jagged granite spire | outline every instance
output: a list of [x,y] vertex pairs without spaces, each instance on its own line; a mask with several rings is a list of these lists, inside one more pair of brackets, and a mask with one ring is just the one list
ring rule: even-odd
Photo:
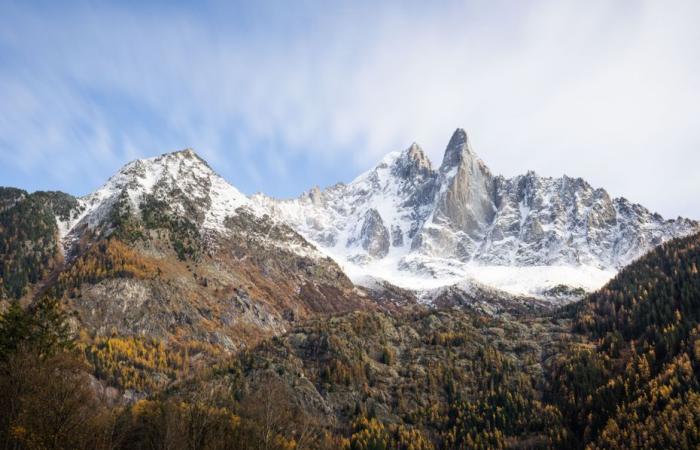
[[[495,202],[495,181],[489,170],[471,149],[467,134],[463,129],[459,128],[455,131],[446,148],[444,158],[440,168],[439,193],[433,218],[434,222],[448,225],[454,232],[463,232],[473,238],[478,238],[482,236],[485,229],[492,221],[496,211]],[[464,249],[468,253],[475,249]]]
[[476,155],[473,151],[470,144],[468,136],[465,130],[461,128],[457,128],[453,134],[446,148],[440,168],[440,172],[446,172],[462,163],[466,159],[475,159]]

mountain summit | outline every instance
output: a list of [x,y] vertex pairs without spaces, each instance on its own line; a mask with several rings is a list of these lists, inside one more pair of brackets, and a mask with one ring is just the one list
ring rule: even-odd
[[[453,232],[463,232],[476,243],[484,237],[488,227],[493,220],[497,209],[496,204],[495,181],[488,168],[476,155],[470,146],[467,134],[463,129],[457,129],[449,142],[441,165],[437,182],[439,186],[431,225],[424,227],[423,244],[435,246],[435,242],[430,242],[434,238],[441,240],[445,238],[452,239],[455,245],[464,245],[468,242],[443,232],[434,233],[439,226]],[[464,256],[472,254],[478,249],[474,246],[469,246],[461,250]],[[442,247],[435,250],[442,253]]]
[[458,128],[453,134],[445,150],[442,163],[440,167],[440,172],[446,172],[458,166],[466,160],[474,159],[476,156],[471,148],[467,133],[464,129]]
[[223,230],[225,217],[232,214],[240,207],[250,206],[248,198],[213,171],[209,165],[190,148],[152,158],[137,160],[128,163],[95,192],[80,200],[80,207],[69,221],[61,221],[60,228],[65,236],[72,233],[74,239],[87,225],[91,228],[104,226],[108,228],[114,224],[109,222],[116,211],[127,215],[131,212],[138,213],[144,204],[163,201],[169,212],[183,219],[190,221],[205,230]]

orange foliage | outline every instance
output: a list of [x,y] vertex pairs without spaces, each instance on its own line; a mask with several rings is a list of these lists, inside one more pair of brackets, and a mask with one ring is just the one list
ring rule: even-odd
[[127,278],[150,279],[155,278],[160,272],[157,260],[142,256],[136,251],[117,239],[111,239],[100,242],[92,247],[73,264],[70,268],[59,275],[57,287],[61,293],[78,288],[84,283],[96,283],[104,279],[117,278]]

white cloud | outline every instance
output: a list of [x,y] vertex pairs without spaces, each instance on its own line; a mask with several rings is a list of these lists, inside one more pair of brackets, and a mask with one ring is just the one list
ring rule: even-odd
[[[5,101],[0,106],[0,160],[28,171],[35,170],[48,158],[66,157],[60,168],[72,176],[91,167],[113,168],[125,159],[192,145],[224,173],[242,169],[256,186],[301,175],[288,165],[302,156],[347,177],[370,166],[384,154],[418,140],[437,163],[451,132],[458,126],[468,128],[477,151],[495,171],[511,176],[531,168],[548,175],[575,174],[669,215],[700,216],[700,208],[694,194],[700,191],[700,178],[694,173],[700,162],[700,128],[694,123],[700,112],[700,32],[696,25],[700,12],[697,2],[578,2],[556,1],[520,2],[479,2],[447,4],[430,10],[423,6],[361,4],[332,10],[322,4],[305,4],[297,11],[269,8],[258,11],[210,11],[209,15],[188,15],[182,12],[79,8],[45,13],[8,5],[0,26],[0,57],[6,52],[16,64],[0,66],[0,86]],[[76,163],[75,148],[90,154]]]

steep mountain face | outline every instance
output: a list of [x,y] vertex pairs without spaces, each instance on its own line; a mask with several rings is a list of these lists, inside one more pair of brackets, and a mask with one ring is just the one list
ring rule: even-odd
[[377,166],[346,185],[340,184],[322,191],[317,188],[297,199],[277,200],[259,194],[251,199],[274,216],[282,218],[303,235],[324,249],[358,282],[368,273],[407,288],[435,287],[473,278],[515,294],[538,294],[562,284],[592,290],[598,288],[618,270],[654,246],[674,237],[685,235],[699,228],[697,222],[685,219],[667,220],[623,198],[612,199],[605,190],[593,188],[581,178],[544,178],[532,172],[509,179],[494,175],[472,149],[465,131],[458,129],[451,138],[439,169],[434,169],[423,151],[415,144],[405,151],[388,154]]
[[373,170],[362,175],[349,185],[338,184],[323,191],[316,188],[296,199],[279,201],[257,193],[251,200],[275,217],[280,217],[309,239],[330,250],[331,255],[342,255],[341,260],[349,260],[361,263],[407,252],[421,224],[431,212],[430,205],[434,197],[436,174],[422,150],[415,144],[403,153],[391,153]]
[[[162,339],[178,339],[202,341],[232,349],[265,336],[283,331],[290,322],[315,314],[332,313],[372,307],[334,262],[287,225],[266,215],[243,195],[227,183],[190,149],[127,164],[102,187],[86,197],[59,202],[46,194],[3,191],[3,212],[2,244],[17,249],[7,253],[8,262],[1,265],[3,278],[9,280],[3,296],[11,298],[29,293],[34,296],[47,295],[60,298],[74,311],[79,322],[97,335],[146,335]],[[37,260],[32,272],[22,269],[28,255]],[[47,251],[37,254],[38,243]],[[29,285],[42,286],[32,291]]]
[[[434,207],[431,220],[428,226],[424,226],[413,248],[422,247],[430,253],[437,255],[450,256],[466,259],[477,252],[479,244],[484,238],[497,210],[495,203],[496,189],[495,180],[486,166],[476,156],[470,146],[466,133],[459,129],[452,137],[447,147],[442,164],[439,169],[437,179],[437,195],[434,201]],[[451,255],[443,255],[447,247],[453,250]]]

